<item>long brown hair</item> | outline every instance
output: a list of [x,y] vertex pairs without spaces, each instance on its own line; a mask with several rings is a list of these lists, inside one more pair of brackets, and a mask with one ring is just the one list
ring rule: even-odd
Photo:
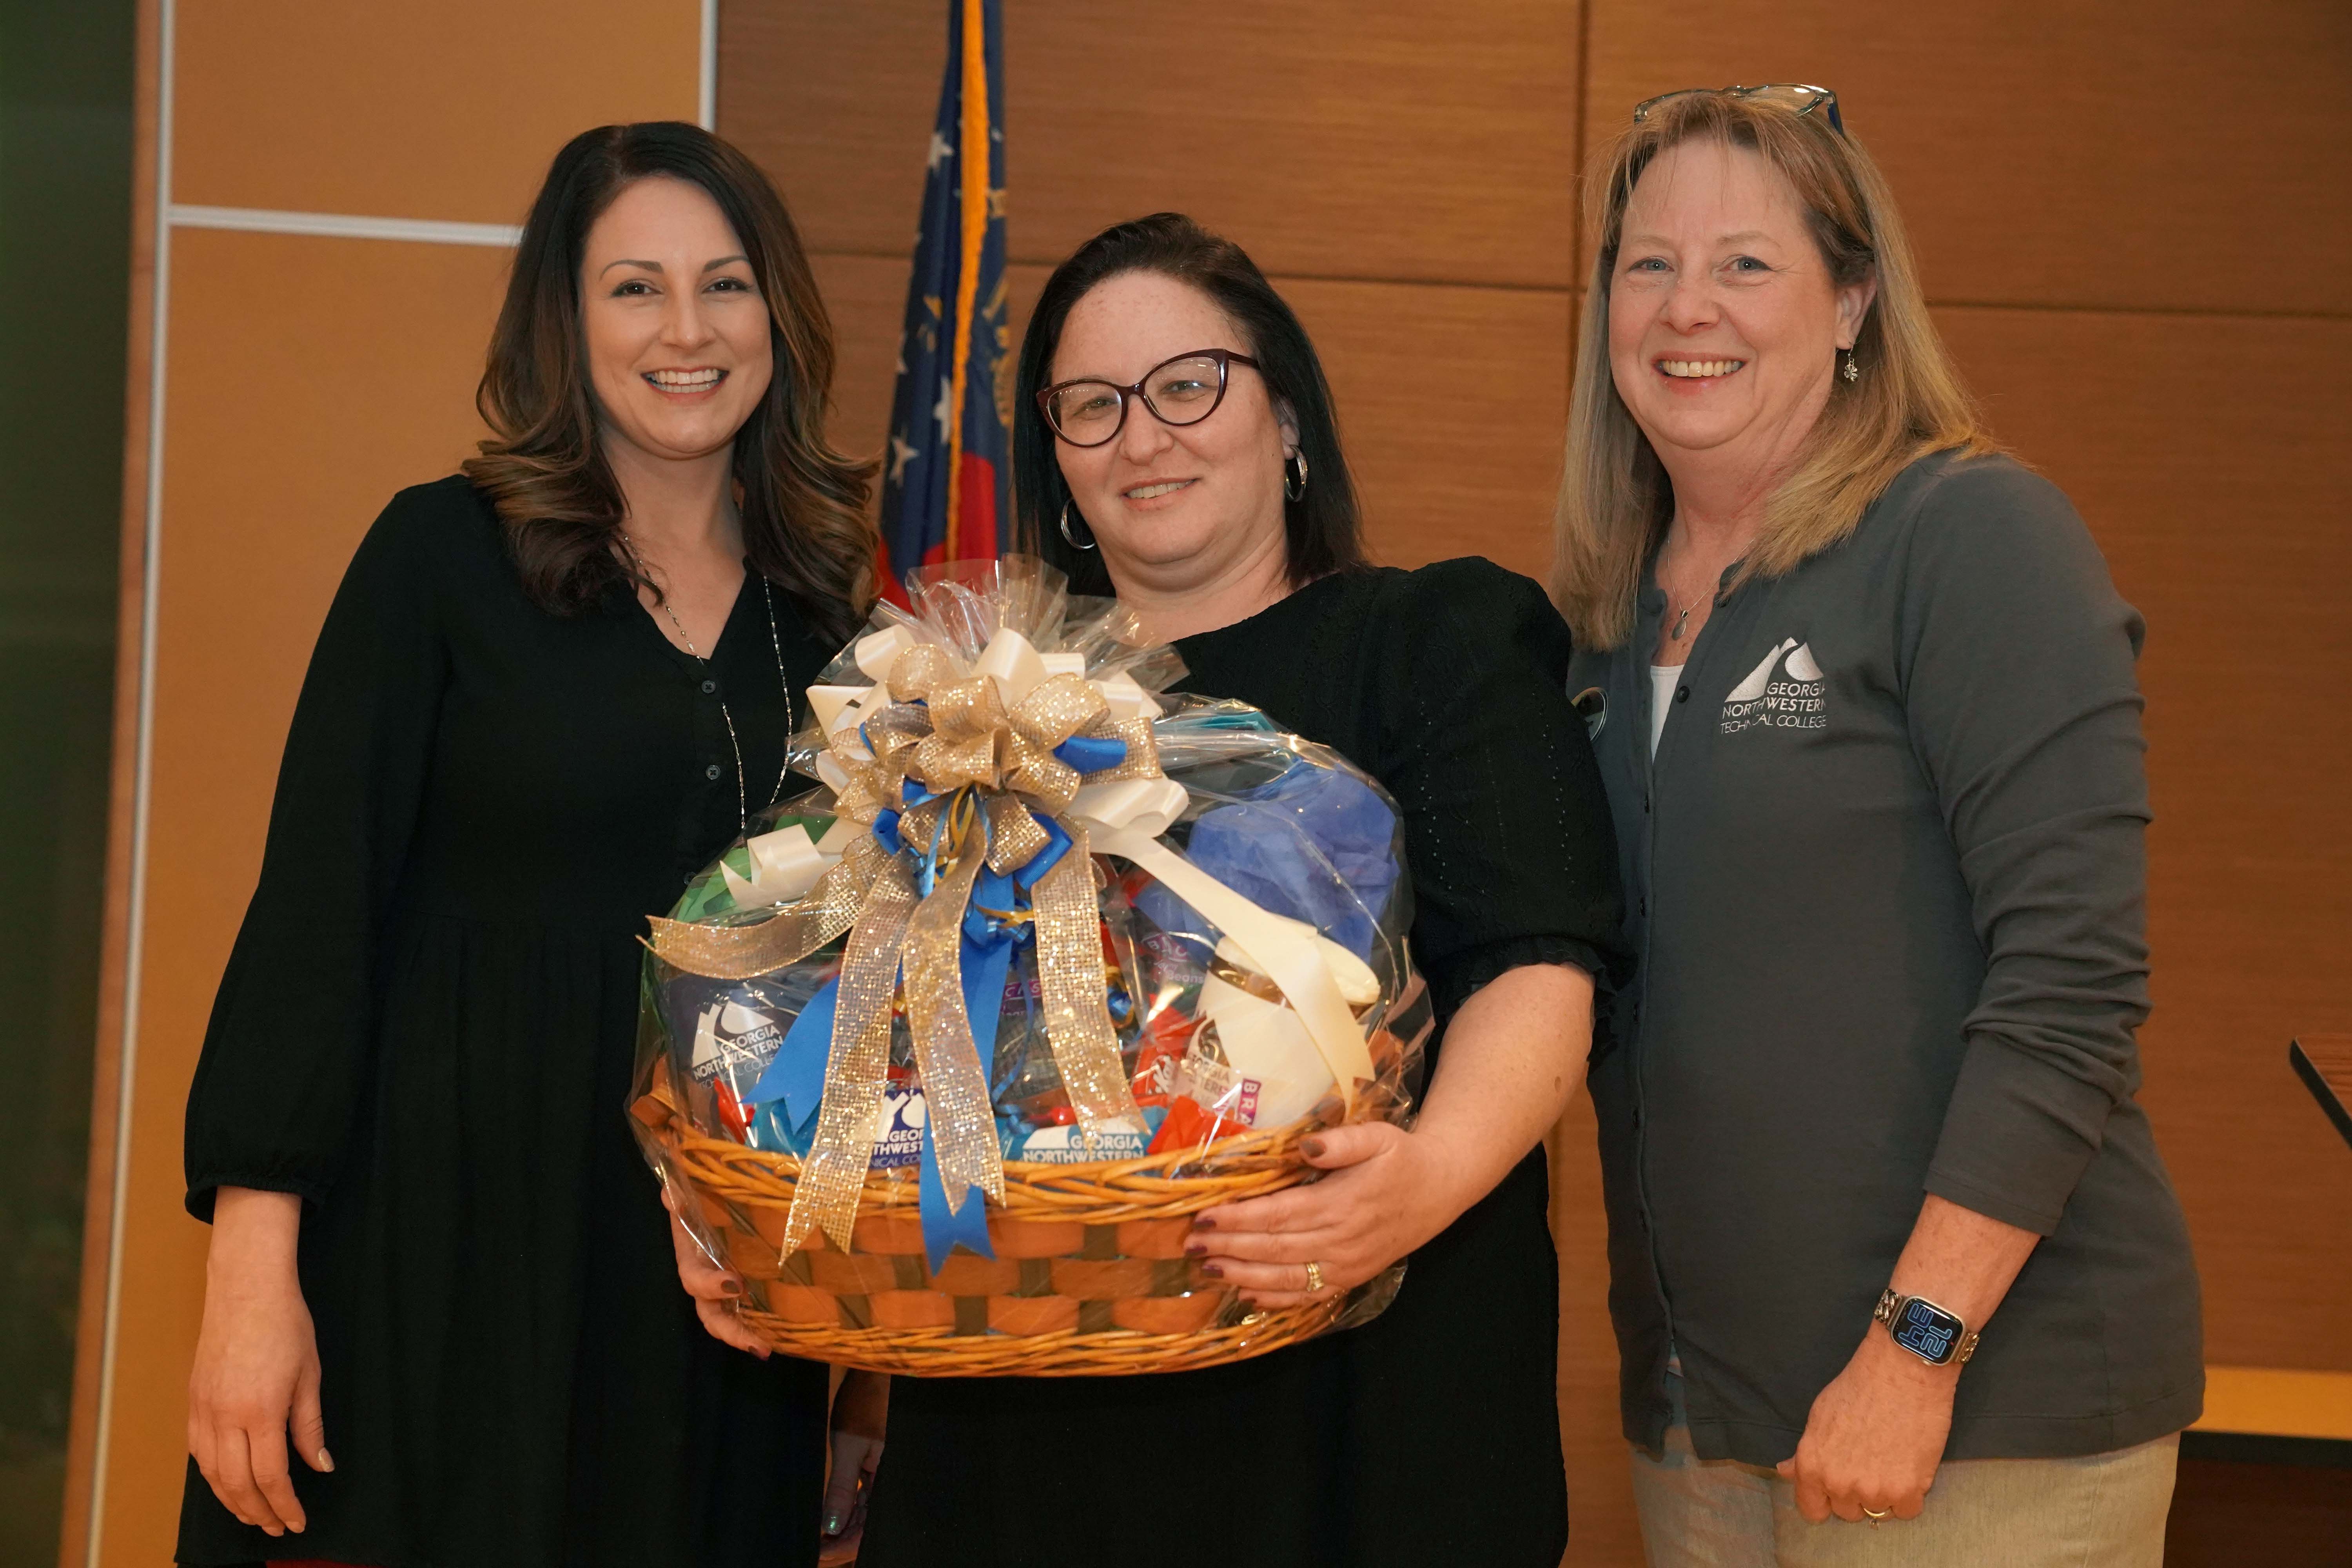
[[1642,174],[1662,152],[1686,142],[1710,140],[1755,152],[1790,183],[1835,287],[1875,281],[1875,292],[1853,351],[1859,379],[1833,379],[1832,395],[1790,471],[1768,500],[1762,533],[1739,567],[1738,577],[1779,575],[1849,536],[1866,510],[1909,464],[1933,450],[1990,451],[1994,447],[1933,325],[1891,192],[1864,149],[1819,114],[1802,114],[1767,100],[1700,91],[1669,98],[1601,152],[1588,180],[1589,222],[1599,241],[1580,328],[1561,490],[1557,510],[1553,595],[1580,641],[1597,649],[1617,647],[1631,632],[1643,570],[1673,516],[1671,481],[1615,388],[1609,352],[1610,302],[1626,207]]
[[650,584],[612,548],[626,505],[598,441],[598,414],[583,352],[580,276],[586,237],[595,221],[627,184],[654,174],[688,181],[712,196],[741,245],[770,315],[774,369],[768,391],[736,435],[732,460],[747,554],[753,569],[787,593],[814,628],[829,637],[846,637],[868,607],[876,534],[865,509],[874,464],[845,459],[827,444],[824,416],[835,360],[831,325],[795,227],[775,187],[747,156],[710,132],[679,121],[602,126],[575,137],[556,156],[524,227],[476,402],[493,435],[462,468],[496,505],[526,592],[546,611],[574,615],[598,603],[617,584]]

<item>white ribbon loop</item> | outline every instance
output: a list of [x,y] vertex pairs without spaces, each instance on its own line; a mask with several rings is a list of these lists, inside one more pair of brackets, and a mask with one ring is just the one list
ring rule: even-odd
[[1100,823],[1093,834],[1095,849],[1128,858],[1148,871],[1220,930],[1253,960],[1250,966],[1269,976],[1298,1013],[1335,1079],[1344,1105],[1351,1113],[1360,1082],[1376,1079],[1367,1041],[1318,943],[1331,946],[1307,925],[1266,910],[1201,870],[1139,828]]

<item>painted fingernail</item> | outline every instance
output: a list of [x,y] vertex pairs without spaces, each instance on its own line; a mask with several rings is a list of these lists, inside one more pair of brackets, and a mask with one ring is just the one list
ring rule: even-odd
[[331,1472],[335,1467],[328,1450],[323,1447],[318,1450],[316,1458],[316,1468],[322,1472]]
[[1194,1219],[1192,1226],[1194,1231],[1213,1231],[1216,1227],[1215,1223],[1213,1219],[1205,1217],[1199,1217]]
[[1302,1141],[1300,1147],[1307,1158],[1312,1159],[1322,1157],[1325,1152],[1325,1145],[1320,1138],[1309,1138]]
[[1199,1257],[1205,1256],[1208,1250],[1205,1244],[1195,1242],[1187,1244],[1185,1250],[1187,1257]]
[[720,1287],[723,1292],[730,1297],[740,1296],[742,1288],[740,1281],[731,1278],[722,1279]]
[[824,1533],[835,1536],[840,1535],[843,1526],[843,1516],[837,1512],[829,1512],[824,1520]]
[[1214,1262],[1200,1264],[1200,1272],[1206,1277],[1213,1279],[1223,1279],[1224,1273],[1222,1265]]

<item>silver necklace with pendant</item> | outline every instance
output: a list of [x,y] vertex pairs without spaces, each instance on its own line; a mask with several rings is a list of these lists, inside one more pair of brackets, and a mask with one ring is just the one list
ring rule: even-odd
[[[789,685],[782,665],[780,637],[773,611],[772,588],[763,575],[759,578],[780,686],[785,703],[785,732],[788,738],[793,731],[793,706]],[[734,761],[739,799],[739,831],[748,837],[748,798],[745,771],[739,739],[730,707],[722,696],[719,704]],[[699,652],[665,594],[660,602],[685,650],[708,671],[710,661]],[[779,801],[791,767],[788,742],[785,761],[764,812]],[[624,530],[620,537],[642,574],[649,576],[641,552]]]
[[[1695,595],[1675,616],[1668,632],[1669,641],[1679,642],[1684,638],[1690,616],[1696,607],[1699,601]],[[1668,589],[1668,611],[1673,611],[1673,592]]]
[[1674,590],[1664,584],[1662,573],[1660,573],[1660,586],[1665,590],[1668,599],[1667,611],[1675,615],[1667,634],[1670,641],[1680,642],[1685,635],[1689,617],[1699,603],[1701,595],[1694,595],[1678,613],[1674,613]]

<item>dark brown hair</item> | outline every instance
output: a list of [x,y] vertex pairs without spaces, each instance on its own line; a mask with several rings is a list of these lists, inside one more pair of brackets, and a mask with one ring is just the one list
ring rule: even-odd
[[526,591],[546,611],[574,615],[600,602],[614,586],[646,582],[613,548],[626,504],[598,443],[598,413],[584,357],[580,276],[588,231],[625,187],[643,177],[665,176],[692,183],[714,199],[740,242],[770,313],[774,367],[768,391],[737,434],[732,454],[746,551],[752,568],[786,593],[815,630],[845,638],[870,601],[876,533],[865,509],[873,463],[845,459],[827,444],[823,421],[835,359],[831,325],[794,226],[775,187],[747,156],[710,132],[680,121],[603,126],[578,135],[557,154],[524,227],[476,403],[493,434],[463,470],[495,503]]
[[1059,518],[1069,495],[1036,395],[1048,384],[1058,341],[1072,309],[1089,290],[1116,275],[1138,271],[1157,273],[1198,288],[1234,321],[1271,395],[1290,406],[1310,477],[1303,498],[1285,503],[1288,576],[1294,588],[1331,573],[1367,565],[1359,507],[1341,447],[1330,395],[1319,360],[1298,319],[1241,247],[1181,214],[1161,213],[1110,226],[1084,244],[1056,268],[1044,286],[1024,339],[1013,405],[1013,457],[1016,505],[1024,544],[1068,574],[1074,591],[1108,595],[1113,589],[1097,552],[1072,550],[1059,532]]

